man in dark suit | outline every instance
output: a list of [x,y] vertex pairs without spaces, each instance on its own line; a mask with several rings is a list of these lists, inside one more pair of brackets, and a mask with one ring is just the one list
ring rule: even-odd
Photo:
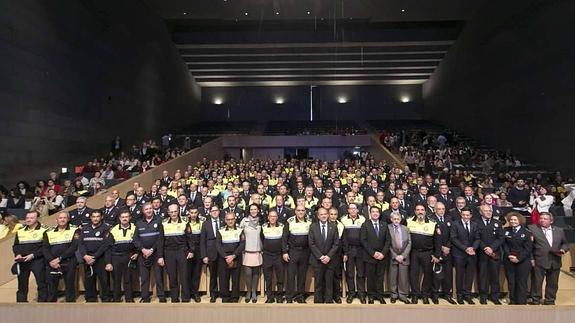
[[231,195],[227,197],[227,207],[223,209],[223,214],[231,213],[235,215],[234,216],[236,220],[236,224],[239,224],[242,219],[244,218],[245,214],[245,213],[241,208],[237,206],[237,202],[235,196]]
[[450,235],[450,231],[452,224],[451,218],[446,213],[446,206],[441,202],[436,202],[435,213],[431,219],[437,223],[436,246],[437,251],[436,252],[439,256],[439,262],[442,267],[443,276],[433,275],[432,288],[432,301],[435,305],[439,303],[438,299],[441,289],[444,295],[445,300],[451,304],[456,304],[452,297],[452,280],[453,268],[451,250],[452,247]]
[[159,190],[159,196],[162,206],[162,208],[166,208],[170,205],[176,203],[176,200],[171,196],[167,194],[168,189],[167,186],[161,186]]
[[413,204],[410,198],[409,198],[405,196],[405,192],[401,189],[397,189],[395,192],[399,202],[399,208],[404,211],[410,216],[413,209]]
[[112,195],[114,198],[114,206],[116,206],[118,208],[122,208],[125,204],[125,200],[120,197],[119,192],[118,190],[114,190],[112,191]]
[[480,205],[480,201],[478,198],[474,196],[474,192],[472,187],[468,186],[465,186],[464,191],[464,197],[466,202],[466,206],[472,210],[473,212]]
[[172,181],[173,180],[169,175],[168,171],[166,170],[165,169],[162,173],[162,177],[160,180],[160,186],[164,186],[168,187]]
[[278,222],[279,222],[285,225],[286,224],[288,219],[295,215],[294,211],[291,209],[285,206],[283,196],[279,195],[277,195],[275,199],[276,201],[276,205],[269,210],[272,211],[276,211],[278,216]]
[[442,202],[447,210],[449,210],[455,207],[455,198],[451,192],[449,192],[449,188],[447,184],[441,184],[439,187],[439,193],[435,195],[436,198],[438,202]]
[[383,212],[382,216],[382,220],[386,222],[387,224],[391,224],[391,215],[397,213],[401,216],[401,225],[407,225],[407,218],[408,216],[406,211],[401,209],[400,208],[399,201],[397,198],[393,197],[390,201],[390,208],[384,211]]
[[471,290],[476,268],[477,260],[476,251],[480,244],[478,224],[471,221],[472,214],[470,208],[464,207],[461,211],[461,219],[453,222],[451,229],[451,240],[452,244],[453,260],[456,270],[456,278],[457,300],[458,304],[464,304],[464,300],[469,304],[475,304],[472,299],[471,294]]
[[558,288],[558,283],[561,265],[562,265],[562,256],[570,249],[563,229],[553,225],[553,215],[548,212],[541,212],[538,225],[530,225],[529,228],[533,235],[533,246],[534,272],[531,290],[531,296],[532,300],[529,304],[536,305],[540,304],[542,296],[542,284],[545,279],[546,285],[543,305],[554,305]]
[[224,224],[220,219],[220,211],[218,205],[211,206],[209,217],[202,225],[202,228],[200,234],[200,253],[203,263],[208,266],[210,273],[209,292],[210,290],[210,302],[214,304],[218,296],[218,263],[217,240],[217,233]]
[[367,282],[368,303],[373,305],[375,298],[382,304],[386,303],[383,296],[383,288],[385,269],[385,258],[389,251],[390,245],[390,237],[386,223],[380,219],[380,210],[377,206],[370,209],[370,218],[363,223],[360,234],[360,239],[363,250],[363,256],[365,263]]
[[461,197],[457,197],[456,200],[455,205],[456,205],[454,209],[449,210],[449,215],[451,218],[451,220],[455,222],[460,220],[461,218],[461,210],[466,207],[466,205],[465,198]]
[[131,194],[126,197],[126,204],[123,209],[127,210],[130,214],[130,221],[133,223],[142,218],[143,214],[141,209],[139,205],[137,205],[136,200],[136,196],[133,194]]
[[195,206],[197,208],[201,208],[202,206],[202,198],[201,193],[196,189],[198,189],[197,185],[191,183],[190,187],[190,191],[188,195],[188,202],[191,206]]
[[501,223],[497,220],[492,218],[492,209],[486,204],[480,206],[480,213],[481,217],[475,222],[478,224],[480,235],[480,246],[478,252],[478,263],[479,263],[478,281],[480,301],[481,304],[487,304],[487,297],[489,296],[492,302],[497,305],[502,305],[499,300],[500,290],[499,274],[501,267],[502,252],[501,247],[505,240]]
[[328,221],[329,214],[327,209],[320,207],[317,212],[318,222],[314,222],[310,227],[308,238],[310,251],[310,263],[314,269],[314,303],[333,303],[333,285],[335,262],[333,259],[337,252],[340,246],[340,242],[337,225],[338,224]]
[[114,205],[114,198],[112,195],[108,195],[105,199],[105,203],[104,207],[100,210],[103,216],[103,221],[108,224],[112,226],[117,224],[118,222],[119,208]]
[[76,203],[77,209],[70,211],[70,224],[77,226],[90,225],[90,216],[92,209],[88,208],[86,205],[87,198],[82,196],[77,198]]
[[415,205],[420,204],[427,206],[427,196],[428,190],[427,186],[423,185],[419,187],[419,192],[413,196],[413,201]]

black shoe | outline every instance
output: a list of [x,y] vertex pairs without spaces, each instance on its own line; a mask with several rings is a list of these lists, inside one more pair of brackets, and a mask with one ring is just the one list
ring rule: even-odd
[[342,301],[340,297],[336,297],[334,300],[335,303],[340,304],[342,303]]
[[361,296],[359,297],[360,299],[360,303],[362,304],[366,304],[366,300],[365,296]]
[[352,295],[348,295],[346,299],[346,303],[349,304],[351,304],[353,301],[354,297]]
[[540,305],[542,304],[538,301],[531,301],[527,303],[530,305]]
[[390,301],[392,304],[395,304],[397,300],[396,298],[391,298]]
[[159,297],[159,302],[162,303],[167,303],[167,301],[165,297]]
[[190,303],[190,299],[182,299],[182,303]]
[[368,299],[368,304],[374,304],[374,299],[370,297]]
[[433,304],[436,304],[436,306],[439,302],[437,297],[432,297],[431,299]]
[[272,297],[268,297],[265,302],[266,303],[274,303],[275,301],[276,300]]
[[244,301],[246,302],[244,303],[249,303],[250,301],[250,300],[249,296],[246,296]]
[[200,303],[201,301],[201,297],[197,295],[195,296],[193,297],[195,298],[193,298],[196,303]]
[[305,299],[306,298],[300,297],[302,298],[298,298],[296,301],[296,302],[301,304],[305,304],[307,303]]
[[257,297],[256,299],[255,297],[251,299],[252,304],[253,303],[257,303]]
[[429,304],[429,298],[427,297],[423,297],[423,304]]
[[150,299],[142,299],[138,302],[143,303],[150,303]]
[[134,303],[134,300],[132,299],[126,299],[126,303]]
[[485,298],[480,298],[480,304],[485,305],[487,305],[487,299]]
[[445,297],[445,300],[450,304],[455,305],[457,304],[455,300],[454,301],[452,297]]
[[326,304],[332,304],[335,302],[333,300],[329,300],[324,302]]
[[213,296],[211,297],[210,298],[210,303],[215,303],[217,298],[218,297]]
[[385,297],[379,297],[378,300],[380,303],[381,304],[386,304],[386,302],[384,298]]
[[555,301],[545,301],[544,300],[543,305],[555,305]]
[[498,300],[500,299],[496,299],[492,300],[493,304],[498,305],[502,305],[502,303]]
[[286,298],[286,303],[290,304],[293,303],[293,300],[289,298],[287,300]]
[[405,299],[401,299],[399,300],[405,304],[410,304],[412,303],[408,300],[410,299],[404,298]]
[[457,303],[460,305],[463,305],[464,303],[464,302],[463,298],[458,297],[457,299]]
[[411,299],[411,303],[414,304],[418,304],[418,297],[416,296],[412,296]]
[[276,296],[276,302],[279,303],[283,303],[284,299],[284,297],[282,296]]
[[475,303],[472,299],[473,298],[469,297],[463,299],[470,305],[475,305]]
[[173,298],[172,300],[171,298],[171,303],[180,303],[180,300],[177,298]]

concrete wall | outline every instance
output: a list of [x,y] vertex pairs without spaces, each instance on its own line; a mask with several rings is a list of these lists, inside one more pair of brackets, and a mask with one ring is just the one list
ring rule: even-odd
[[572,148],[575,137],[572,129],[575,118],[575,46],[573,27],[575,12],[575,1],[520,0],[486,1],[485,6],[467,24],[459,37],[430,79],[423,85],[424,116],[504,150],[509,149],[521,158],[553,170],[560,170],[571,176],[575,175],[575,152]]
[[9,185],[22,178],[30,180],[46,177],[47,173],[64,165],[82,161],[108,151],[111,140],[117,135],[121,136],[126,144],[157,136],[168,130],[193,121],[200,92],[174,47],[169,34],[161,18],[153,13],[141,0],[62,0],[58,1],[20,0],[15,1],[0,1],[0,107],[2,115],[0,119],[0,182]]

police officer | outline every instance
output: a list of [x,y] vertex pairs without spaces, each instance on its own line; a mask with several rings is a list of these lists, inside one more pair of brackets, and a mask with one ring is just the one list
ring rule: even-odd
[[188,222],[183,221],[179,214],[179,208],[177,204],[172,204],[168,206],[168,214],[169,218],[163,222],[164,236],[164,253],[170,286],[171,298],[171,303],[178,303],[180,300],[179,296],[181,291],[182,302],[186,303],[190,301],[190,292],[187,271],[187,261],[193,257],[191,242],[191,230]]
[[480,206],[480,217],[477,221],[479,230],[480,241],[478,253],[478,279],[480,302],[482,304],[487,304],[487,296],[495,305],[502,305],[499,300],[500,288],[499,275],[501,264],[501,247],[505,240],[504,235],[500,221],[492,218],[492,209],[486,204]]
[[288,263],[287,268],[287,278],[286,299],[287,303],[292,303],[294,300],[299,303],[306,303],[305,296],[305,286],[310,253],[308,239],[309,230],[311,222],[306,219],[306,210],[303,204],[297,204],[295,211],[295,216],[289,219],[287,224],[284,228],[284,232],[282,240],[282,247],[283,259]]
[[76,200],[76,206],[77,208],[73,210],[69,213],[70,217],[70,223],[74,226],[79,227],[83,225],[90,225],[90,215],[92,210],[86,206],[87,197],[80,196]]
[[[335,303],[340,304],[342,303],[341,296],[342,298],[342,280],[343,254],[341,245],[342,243],[342,238],[344,230],[344,225],[337,219],[339,218],[338,209],[334,207],[330,207],[332,208],[328,209],[329,217],[328,221],[336,225],[338,232],[339,246],[336,253],[332,259],[334,268],[333,291],[333,299]],[[328,200],[326,197],[324,200]]]
[[14,258],[15,264],[13,268],[17,268],[18,276],[18,290],[16,294],[17,302],[27,302],[29,279],[30,273],[32,272],[36,280],[38,292],[38,302],[46,302],[47,296],[45,281],[45,266],[42,249],[43,241],[43,236],[46,229],[38,220],[40,214],[36,211],[31,211],[26,214],[25,225],[19,229],[16,233],[13,246]]
[[[436,223],[430,220],[426,215],[426,206],[422,204],[416,204],[414,210],[416,215],[407,221],[407,226],[410,232],[411,236],[410,277],[411,291],[411,303],[417,304],[419,298],[422,298],[424,304],[429,304],[429,297],[431,293],[432,281],[432,262],[436,264],[440,260],[434,255],[435,245]],[[420,274],[423,273],[423,280],[420,284]]]
[[137,203],[135,194],[129,194],[126,198],[126,204],[123,209],[128,210],[130,214],[130,220],[133,224],[134,223],[142,218],[142,212],[140,207]]
[[142,297],[140,302],[145,303],[150,303],[150,276],[153,272],[155,280],[157,295],[161,303],[165,303],[166,299],[164,295],[163,276],[164,258],[164,238],[162,222],[160,215],[156,216],[151,203],[145,203],[143,206],[143,218],[135,223],[136,231],[134,235],[134,244],[137,250],[139,250],[138,261],[141,283],[141,293]]
[[188,208],[188,222],[191,230],[190,243],[190,250],[192,253],[192,258],[188,260],[188,279],[190,290],[190,296],[197,303],[201,302],[201,299],[199,295],[199,286],[203,264],[200,251],[200,239],[202,224],[206,221],[205,217],[199,215],[199,212],[196,206],[193,205]]
[[56,302],[59,282],[62,276],[65,282],[66,302],[75,302],[76,298],[76,290],[75,286],[76,278],[76,267],[77,263],[75,253],[78,247],[78,242],[80,235],[79,230],[70,224],[69,213],[62,211],[56,216],[57,226],[45,231],[43,240],[43,254],[47,264],[46,268],[47,274],[47,290],[49,302]]
[[[220,290],[220,294],[223,303],[237,303],[239,299],[239,278],[241,263],[241,256],[245,246],[245,241],[242,229],[236,225],[234,213],[226,213],[225,218],[226,226],[220,229],[217,233],[217,241],[216,245],[218,254],[218,261]],[[230,281],[231,277],[231,293],[229,287]]]
[[[268,221],[262,225],[262,237],[263,271],[265,282],[266,294],[267,298],[265,303],[283,303],[283,287],[285,268],[285,264],[282,258],[282,239],[284,232],[284,226],[279,220],[278,212],[275,209],[268,212]],[[276,290],[274,294],[274,286],[273,282],[274,274],[276,279]]]
[[441,275],[433,275],[432,290],[432,301],[435,305],[439,303],[439,299],[440,289],[443,292],[445,300],[451,304],[456,304],[452,297],[452,285],[453,267],[451,253],[451,246],[450,229],[452,224],[451,217],[446,212],[446,205],[442,202],[437,202],[435,209],[435,214],[431,219],[437,223],[436,234],[436,254],[440,260],[439,264],[441,265]]
[[101,210],[93,210],[90,215],[91,225],[83,226],[81,231],[78,251],[85,264],[84,268],[85,276],[84,284],[86,289],[85,294],[85,298],[87,302],[97,302],[98,293],[96,289],[96,280],[98,280],[100,285],[100,297],[103,302],[110,302],[110,294],[108,276],[106,269],[106,259],[105,254],[108,250],[110,246],[109,231],[110,226],[103,222],[103,216]]
[[133,242],[133,238],[136,230],[135,225],[131,222],[131,218],[129,209],[123,209],[118,216],[119,224],[112,227],[110,231],[111,246],[108,259],[108,268],[112,270],[113,274],[113,298],[114,302],[121,302],[122,286],[123,288],[126,302],[133,303],[132,279],[133,271],[136,266],[136,262],[138,255],[137,250]]
[[348,206],[348,214],[340,218],[344,228],[342,238],[343,260],[345,264],[345,269],[347,287],[348,293],[346,301],[350,305],[355,297],[359,297],[361,303],[366,304],[365,275],[365,268],[361,250],[360,231],[362,224],[366,221],[364,217],[358,214],[359,210],[356,204],[350,203]]
[[527,287],[529,275],[531,268],[531,260],[533,247],[532,234],[525,225],[525,220],[523,216],[516,212],[510,212],[507,216],[507,222],[511,225],[504,230],[505,243],[503,245],[503,261],[507,277],[509,291],[510,305],[523,305],[527,304]]

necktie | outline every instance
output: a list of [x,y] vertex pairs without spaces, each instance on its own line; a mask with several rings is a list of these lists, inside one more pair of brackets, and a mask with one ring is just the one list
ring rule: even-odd
[[404,202],[402,199],[400,202],[402,208],[406,207],[404,206]]
[[379,237],[379,227],[377,222],[375,223],[373,223],[375,232],[377,237]]
[[488,220],[490,219],[486,219],[485,224],[487,226],[488,226],[490,221]]
[[277,210],[278,214],[281,214],[282,212],[282,208],[280,207],[279,206]]
[[326,231],[326,224],[322,224],[322,228],[321,231],[322,237],[324,238],[324,242],[327,238]]
[[513,234],[516,234],[518,230],[517,227],[514,227],[513,230]]
[[399,226],[395,225],[394,226],[395,234],[396,246],[399,250],[402,246],[402,243],[399,230]]
[[551,228],[547,228],[546,230],[545,228],[545,236],[550,246],[552,246],[552,239],[551,232]]
[[468,222],[465,222],[465,228],[467,232],[468,236],[469,236],[470,233],[469,226]]
[[443,217],[444,216],[439,216],[439,222],[443,223],[444,222]]
[[110,212],[110,210],[111,209],[107,208],[105,213],[106,213],[107,216]]

